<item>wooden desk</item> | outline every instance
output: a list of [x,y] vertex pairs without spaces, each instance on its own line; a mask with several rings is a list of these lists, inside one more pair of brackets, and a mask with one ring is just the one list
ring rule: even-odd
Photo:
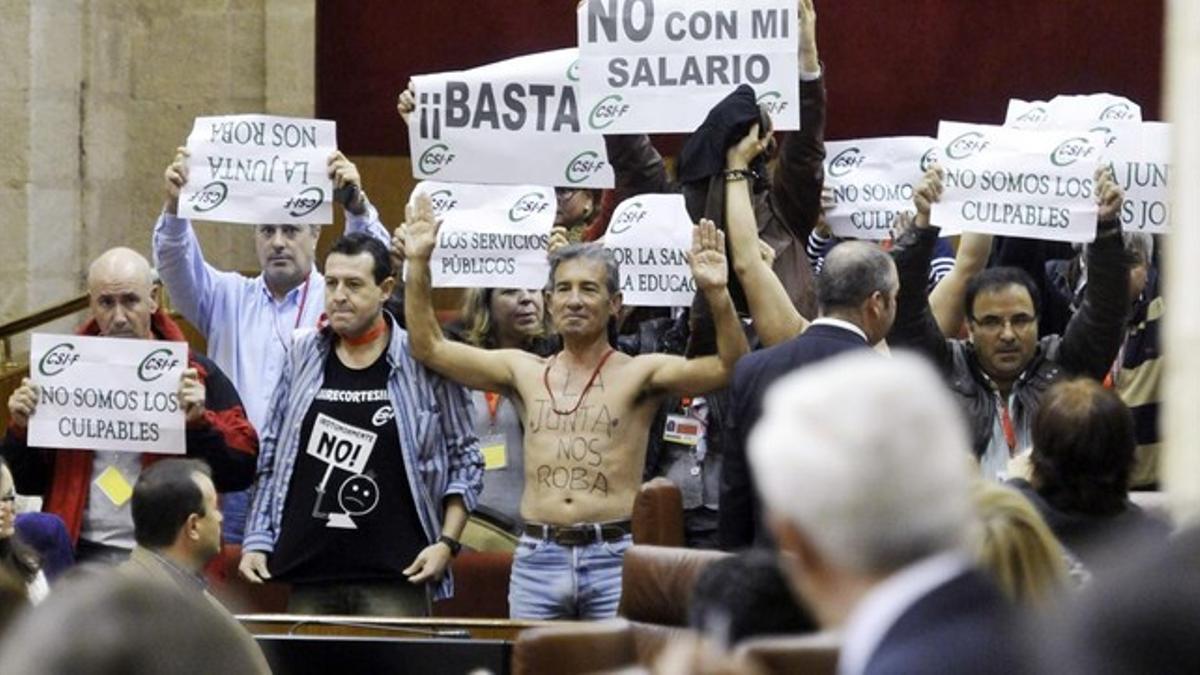
[[576,622],[454,618],[389,618],[353,616],[270,614],[241,614],[236,617],[252,635],[298,635],[372,637],[457,638],[514,641],[520,632],[528,628],[544,626],[572,625]]

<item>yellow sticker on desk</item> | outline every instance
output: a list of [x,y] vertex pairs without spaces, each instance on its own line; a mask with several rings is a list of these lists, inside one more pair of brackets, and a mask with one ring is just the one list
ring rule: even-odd
[[485,438],[481,443],[481,451],[483,455],[485,463],[485,470],[496,470],[505,468],[507,465],[507,460],[506,445],[503,438]]
[[109,465],[94,482],[116,507],[120,507],[132,497],[133,487],[118,469]]

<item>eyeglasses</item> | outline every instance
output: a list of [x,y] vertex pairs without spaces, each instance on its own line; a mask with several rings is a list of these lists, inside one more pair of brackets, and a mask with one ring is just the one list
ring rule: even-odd
[[1013,331],[1019,333],[1030,329],[1038,321],[1036,316],[1022,313],[1008,317],[989,315],[979,319],[972,318],[972,321],[980,332],[997,334],[1002,332],[1007,324]]
[[4,495],[0,495],[0,503],[14,503],[16,499],[16,495],[14,491],[10,491]]

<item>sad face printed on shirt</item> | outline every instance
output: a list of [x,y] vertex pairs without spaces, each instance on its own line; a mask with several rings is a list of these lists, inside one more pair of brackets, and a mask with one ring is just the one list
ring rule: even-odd
[[[376,444],[377,434],[341,422],[320,412],[314,423],[306,453],[328,465],[320,483],[315,488],[317,495],[312,516],[326,521],[327,528],[358,529],[352,516],[365,516],[376,508],[380,499],[378,483],[365,469]],[[327,494],[336,496],[338,511],[323,512],[322,504]],[[335,469],[339,477],[349,473],[333,491],[330,483],[336,481]]]

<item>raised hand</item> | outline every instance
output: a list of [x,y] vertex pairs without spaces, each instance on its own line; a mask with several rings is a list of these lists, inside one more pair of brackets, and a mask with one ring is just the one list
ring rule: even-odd
[[736,145],[730,147],[727,153],[726,170],[745,170],[753,160],[765,150],[767,140],[759,138],[760,126],[756,122],[749,130],[746,136],[741,139]]
[[176,148],[176,154],[174,159],[164,172],[166,199],[165,211],[170,214],[176,214],[178,209],[178,202],[182,188],[186,183],[188,178],[187,159],[190,154],[186,148],[181,146]]
[[944,189],[943,182],[944,173],[940,165],[934,163],[925,173],[920,183],[914,193],[914,204],[917,211],[914,226],[918,228],[930,227],[930,215],[932,204],[939,201]]
[[406,89],[399,94],[397,105],[397,112],[406,125],[410,124],[411,113],[415,110],[416,102],[413,84],[410,80]]
[[403,249],[408,260],[417,259],[428,260],[436,246],[440,221],[435,217],[432,202],[426,194],[421,194],[406,208],[406,221],[402,226],[404,234],[403,241]]
[[693,229],[693,244],[688,256],[688,261],[698,289],[702,292],[726,288],[728,280],[728,268],[725,252],[725,234],[717,228],[711,220],[703,219]]
[[1098,221],[1103,222],[1115,220],[1119,218],[1121,206],[1124,200],[1124,193],[1122,189],[1116,182],[1110,166],[1098,168],[1095,175],[1097,200],[1099,205]]
[[39,396],[39,388],[28,378],[22,378],[20,386],[11,394],[8,403],[11,424],[24,427],[28,427],[29,417],[35,412]]
[[202,420],[206,411],[206,405],[205,401],[206,391],[205,385],[200,381],[197,369],[193,368],[186,368],[181,375],[179,391],[179,400],[185,414],[185,419],[188,424],[195,424]]
[[816,41],[816,15],[812,0],[797,0],[797,27],[799,39],[798,57],[800,69],[806,72],[814,73],[820,70],[820,64]]

